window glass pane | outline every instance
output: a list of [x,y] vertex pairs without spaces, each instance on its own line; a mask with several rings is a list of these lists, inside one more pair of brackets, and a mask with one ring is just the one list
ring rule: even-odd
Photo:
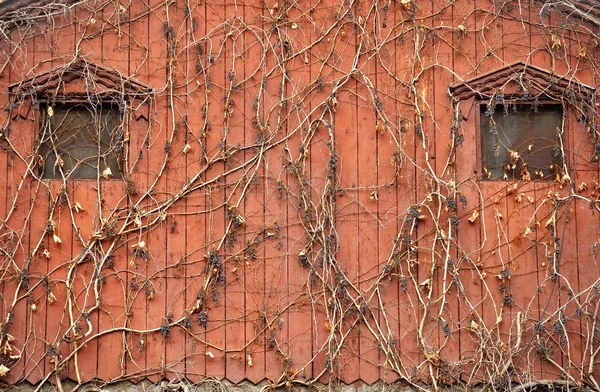
[[44,161],[42,177],[52,179],[61,178],[57,160],[62,160],[62,169],[69,178],[97,178],[98,170],[102,173],[107,167],[111,169],[112,177],[121,178],[120,164],[122,133],[119,128],[120,122],[119,112],[110,108],[95,108],[84,105],[76,105],[72,106],[59,106],[53,109],[53,115],[49,116],[46,109],[41,136],[41,144],[40,151]]
[[493,113],[485,105],[481,105],[481,156],[483,168],[483,179],[506,179],[515,180],[524,179],[528,175],[533,179],[554,179],[557,172],[562,169],[562,156],[556,131],[562,128],[562,105],[546,105],[540,106],[515,104],[517,105],[497,105]]

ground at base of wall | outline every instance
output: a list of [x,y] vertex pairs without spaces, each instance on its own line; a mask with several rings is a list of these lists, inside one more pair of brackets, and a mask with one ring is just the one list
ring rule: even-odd
[[[207,380],[197,384],[190,383],[186,381],[176,382],[163,381],[157,384],[144,380],[138,383],[133,383],[129,381],[124,381],[111,384],[97,383],[87,383],[78,387],[76,383],[70,380],[62,381],[61,388],[48,383],[40,388],[25,382],[12,386],[0,384],[0,391],[7,392],[28,392],[37,390],[42,392],[166,392],[266,392],[274,390],[281,391],[291,390],[295,392],[314,391],[356,392],[413,392],[434,390],[429,386],[422,385],[418,387],[401,383],[388,384],[381,382],[369,385],[359,383],[351,385],[338,385],[334,387],[324,384],[313,384],[311,388],[303,386],[281,387],[274,389],[270,388],[268,383],[264,382],[256,385],[249,382],[243,382],[236,384],[226,381]],[[575,385],[558,385],[564,383],[560,381],[554,384],[544,383],[521,385],[513,384],[511,388],[505,391],[524,392],[590,392],[594,390],[586,386],[582,388]],[[465,391],[465,386],[454,386],[440,387],[439,392],[454,392]],[[476,387],[468,390],[474,392],[485,392],[489,390]]]

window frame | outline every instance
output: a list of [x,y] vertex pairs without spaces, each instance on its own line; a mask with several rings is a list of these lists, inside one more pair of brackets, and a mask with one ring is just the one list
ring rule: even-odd
[[[474,117],[475,123],[476,145],[476,177],[478,182],[493,183],[536,182],[550,183],[555,181],[555,178],[536,178],[532,175],[531,181],[526,181],[519,178],[511,178],[507,179],[499,178],[493,179],[484,178],[484,163],[482,159],[482,134],[483,130],[481,126],[481,106],[489,104],[490,101],[479,97],[473,101],[471,110],[475,112]],[[570,122],[572,115],[572,111],[566,103],[550,99],[536,100],[525,100],[518,98],[514,99],[506,98],[504,102],[507,104],[530,105],[538,104],[539,105],[558,105],[562,106],[563,123],[563,145],[564,153],[562,159],[562,164],[568,168],[572,167],[569,159],[571,147],[570,144]]]
[[[123,136],[122,145],[123,150],[118,161],[121,170],[118,176],[114,175],[108,178],[102,177],[102,171],[98,168],[96,177],[91,178],[85,177],[76,177],[71,174],[64,179],[70,182],[75,181],[123,181],[128,177],[127,166],[129,150],[128,125],[128,116],[127,111],[120,108],[123,103],[110,100],[102,101],[102,100],[94,104],[100,106],[103,109],[110,107],[114,109],[115,113],[118,117],[118,126],[122,127]],[[39,155],[42,145],[42,136],[43,128],[48,115],[47,111],[48,107],[63,107],[72,108],[78,106],[83,106],[89,109],[94,103],[89,102],[89,100],[51,100],[44,99],[37,101],[36,108],[38,112],[37,120],[35,126],[36,135],[34,144]],[[37,159],[35,169],[37,174],[42,181],[64,181],[62,176],[55,178],[46,178],[43,176],[45,162],[41,162]],[[126,100],[124,104],[129,105]]]

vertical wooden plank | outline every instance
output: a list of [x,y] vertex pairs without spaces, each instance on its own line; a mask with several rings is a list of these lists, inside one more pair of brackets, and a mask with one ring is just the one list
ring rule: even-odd
[[[47,257],[43,255],[43,251],[47,249],[47,238],[45,234],[49,205],[49,194],[46,183],[42,181],[33,181],[30,185],[31,204],[32,208],[31,213],[30,254],[32,258],[31,277],[30,285],[32,285],[30,310],[31,310],[30,322],[28,328],[29,338],[26,349],[29,355],[29,359],[25,369],[28,381],[33,384],[37,383],[45,376],[46,362],[45,356],[46,352],[45,336],[46,332],[46,317],[49,309],[49,303],[47,293],[47,284],[48,262]],[[34,120],[35,125],[39,122]],[[33,284],[38,286],[33,288]]]
[[[377,110],[384,111],[381,95],[377,89],[377,73],[376,62],[365,56],[360,56],[360,51],[371,49],[374,44],[373,38],[376,33],[373,4],[360,1],[357,6],[357,14],[359,19],[354,52],[358,59],[358,65],[360,73],[356,86],[357,100],[353,104],[357,112],[356,139],[357,160],[352,160],[352,152],[341,151],[341,155],[346,164],[341,167],[344,172],[346,168],[355,169],[350,163],[356,163],[356,180],[349,176],[349,188],[354,181],[359,186],[354,201],[359,203],[352,212],[356,217],[356,231],[358,242],[356,250],[356,261],[358,274],[356,278],[359,290],[358,302],[363,309],[359,310],[359,352],[360,358],[358,378],[368,384],[374,383],[379,377],[379,354],[378,343],[370,329],[376,331],[379,318],[379,302],[368,300],[374,290],[378,273],[378,237],[377,200],[372,196],[372,192],[377,189],[378,170],[377,163],[378,146],[377,141],[378,123]],[[355,381],[353,375],[345,374],[347,382]],[[361,25],[362,18],[366,22]]]
[[[240,86],[241,90],[234,88],[241,80],[246,80],[249,75],[260,66],[260,57],[255,50],[261,47],[250,34],[242,35],[243,43],[234,38],[228,38],[229,28],[224,26],[222,45],[222,68],[215,70],[224,76],[222,100],[224,109],[223,128],[223,139],[227,149],[231,149],[231,157],[225,160],[225,172],[240,167],[245,168],[236,170],[225,177],[226,190],[225,223],[226,230],[224,248],[226,255],[226,278],[225,303],[226,308],[225,347],[227,351],[225,359],[226,378],[233,383],[238,383],[246,377],[254,382],[263,377],[259,370],[264,369],[264,351],[260,348],[262,340],[258,333],[261,323],[261,285],[263,278],[261,263],[263,256],[262,248],[254,241],[260,228],[263,216],[261,192],[262,184],[262,162],[252,165],[245,166],[245,162],[257,155],[257,150],[240,151],[241,146],[246,146],[257,140],[258,130],[253,129],[249,118],[256,118],[257,114],[252,112],[252,101],[257,105],[260,99],[259,91],[253,87],[261,84],[253,78],[251,83]],[[252,16],[249,7],[244,7],[242,13],[246,19]],[[227,11],[223,10],[225,19],[229,16]],[[230,4],[226,3],[222,6],[227,8]]]
[[[477,135],[479,128],[476,103],[466,101],[455,104],[454,125],[456,132],[454,138],[456,145],[457,190],[466,204],[459,203],[461,209],[460,230],[457,237],[459,252],[457,263],[462,290],[461,305],[460,345],[462,362],[466,364],[463,368],[461,377],[469,386],[477,383],[480,377],[479,352],[481,341],[481,330],[477,328],[483,326],[482,286],[480,263],[481,235],[480,226],[482,221],[478,218],[481,213],[480,192],[478,184],[478,175],[481,175],[481,165],[473,151],[477,151],[479,139]],[[474,72],[473,66],[477,57],[477,47],[476,18],[474,12],[474,1],[459,1],[454,3],[454,25],[456,32],[453,37],[454,53],[454,67],[457,81],[468,79]]]
[[[32,282],[29,277],[32,261],[28,254],[29,248],[30,226],[30,198],[27,194],[31,177],[27,172],[29,152],[32,148],[35,125],[31,118],[23,119],[9,106],[7,122],[5,127],[4,136],[10,144],[6,163],[8,168],[5,179],[8,183],[6,198],[6,214],[4,218],[7,229],[6,242],[6,253],[8,258],[6,267],[8,284],[4,286],[4,293],[6,304],[6,316],[4,320],[6,331],[15,338],[12,343],[14,355],[19,355],[18,360],[10,367],[10,371],[5,379],[9,384],[25,378],[25,367],[29,358],[26,350],[28,321],[31,311],[27,293]],[[10,59],[10,65],[11,69],[7,77],[11,84],[22,80],[28,62],[27,49],[33,54],[31,44],[27,45],[27,41],[24,32],[15,29],[8,34],[12,43],[8,46],[14,50]]]
[[577,303],[574,299],[574,295],[580,291],[579,282],[579,269],[577,245],[578,241],[577,230],[576,200],[572,199],[567,202],[557,223],[557,233],[560,243],[560,258],[559,281],[558,285],[560,306],[557,314],[552,323],[552,328],[560,350],[562,354],[562,364],[565,374],[578,378],[578,367],[583,363],[581,334]]
[[159,328],[159,332],[154,332],[147,337],[147,370],[146,375],[152,382],[157,382],[165,376],[165,349],[170,329],[171,322],[168,316],[166,299],[166,239],[168,222],[163,218],[167,212],[160,209],[160,204],[166,200],[166,174],[164,169],[169,156],[168,136],[169,132],[167,121],[169,113],[166,90],[167,86],[167,50],[166,39],[172,32],[172,26],[165,26],[164,15],[166,5],[158,0],[150,2],[149,27],[149,46],[148,61],[149,83],[158,93],[156,98],[155,105],[150,112],[150,133],[148,143],[148,192],[154,196],[148,203],[147,208],[155,211],[147,217],[152,226],[149,231],[147,240],[140,236],[137,243],[145,242],[148,248],[149,255],[148,264],[148,281],[145,288],[147,297],[146,324],[148,329],[154,329]]
[[[203,285],[206,278],[205,257],[208,253],[207,242],[207,214],[206,185],[188,195],[187,199],[186,240],[187,273],[186,282],[187,286],[186,299],[187,309],[191,312],[197,305],[196,314],[192,324],[192,336],[188,336],[186,343],[186,377],[193,382],[199,382],[206,374],[206,327],[208,312],[207,306],[210,302]],[[196,182],[203,183],[206,179],[204,171],[206,167],[206,130],[207,118],[202,108],[206,109],[207,91],[208,86],[204,82],[207,63],[205,37],[206,31],[206,4],[193,4],[190,11],[190,42],[187,71],[188,75],[188,109],[187,114],[190,127],[186,129],[187,135],[187,142],[191,150],[187,153],[188,177],[193,178],[197,177]]]
[[[588,192],[585,199],[576,199],[577,233],[577,247],[579,266],[578,276],[580,293],[577,297],[579,312],[574,315],[580,325],[580,330],[582,343],[581,352],[582,361],[578,377],[584,377],[588,373],[594,339],[595,321],[586,315],[594,313],[597,307],[598,299],[593,287],[597,284],[600,271],[597,262],[598,255],[597,244],[600,240],[600,229],[598,218],[598,211],[590,201],[598,192],[597,188]],[[577,182],[591,183],[598,176],[589,172],[578,172]]]
[[[208,156],[208,163],[207,180],[216,180],[207,189],[207,210],[209,214],[207,221],[208,239],[207,237],[208,262],[217,261],[222,258],[219,254],[226,231],[225,208],[224,204],[226,200],[223,179],[219,177],[225,167],[222,162],[215,161],[223,156],[223,145],[225,136],[223,126],[225,122],[224,113],[220,108],[224,91],[223,87],[226,83],[225,74],[227,63],[223,56],[225,41],[221,35],[224,30],[224,23],[226,12],[224,2],[215,2],[206,4],[206,17],[207,45],[206,52],[207,62],[205,83],[207,91],[207,111],[208,121],[206,131],[206,149]],[[209,308],[206,334],[207,350],[211,355],[207,355],[206,366],[206,373],[218,379],[223,379],[226,375],[226,333],[224,323],[226,318],[225,307],[225,289],[219,276],[225,276],[223,266],[217,263],[208,277],[208,288]]]
[[[125,302],[127,286],[128,250],[125,244],[125,240],[117,235],[99,244],[102,251],[102,263],[97,268],[95,273],[101,281],[101,297],[98,318],[99,332],[115,329],[126,326]],[[93,48],[95,52],[101,55],[101,64],[106,67],[113,68],[122,74],[128,69],[129,53],[123,46],[124,37],[120,23],[120,15],[123,11],[113,3],[107,3],[102,7],[94,10],[100,26],[99,34],[101,49]],[[98,355],[107,358],[106,362],[98,360],[98,368],[97,377],[102,380],[112,380],[124,374],[126,370],[125,361],[126,335],[118,331],[101,336],[98,340]],[[126,186],[122,181],[116,180],[101,181],[98,185],[101,190],[97,206],[97,211],[101,223],[105,225],[103,218],[110,225],[114,225],[118,231],[119,223],[116,214],[121,202],[127,198]]]
[[[439,311],[439,304],[436,300],[435,275],[440,261],[436,251],[442,244],[440,230],[446,231],[446,228],[437,227],[437,220],[442,207],[437,204],[441,201],[437,194],[434,202],[433,192],[437,191],[438,185],[435,179],[435,153],[436,149],[434,109],[436,85],[434,79],[433,65],[436,61],[433,44],[429,36],[415,27],[414,36],[415,67],[411,76],[411,100],[415,111],[414,115],[416,182],[416,203],[413,208],[413,215],[420,218],[414,219],[417,239],[417,255],[415,268],[411,277],[418,290],[419,306],[418,321],[416,325],[419,353],[417,362],[422,364],[416,375],[421,381],[437,383],[436,365],[427,359],[438,357],[440,347],[438,322],[435,318]],[[408,12],[418,18],[423,18],[427,27],[432,28],[433,2],[430,1],[418,8],[413,4]],[[424,72],[416,81],[417,72]]]
[[[187,121],[185,100],[183,96],[186,92],[186,73],[187,61],[185,49],[188,43],[185,19],[185,5],[177,4],[172,6],[166,5],[167,50],[166,54],[167,90],[167,116],[166,123],[168,160],[165,172],[166,178],[166,199],[178,198],[187,183],[187,160],[185,150],[187,135]],[[186,199],[182,198],[171,205],[167,216],[166,255],[166,317],[171,325],[165,348],[165,363],[167,367],[166,377],[171,380],[178,380],[184,377],[185,367],[185,346],[186,332],[191,322],[185,321],[186,291],[186,257],[185,253],[186,235],[185,225]]]
[[[506,290],[506,282],[497,279],[494,275],[500,275],[501,271],[508,271],[509,254],[507,244],[507,202],[506,197],[508,184],[503,180],[496,181],[480,181],[480,187],[483,198],[482,211],[480,222],[482,243],[481,256],[482,275],[486,278],[482,280],[483,316],[482,333],[484,339],[490,339],[494,348],[492,356],[497,361],[503,361],[503,354],[500,349],[505,344],[510,326],[509,316],[503,302],[503,294],[502,290]],[[476,53],[477,63],[475,68],[476,74],[481,74],[495,70],[503,65],[502,20],[497,12],[499,5],[484,1],[476,15],[475,23],[477,36],[476,43]],[[472,107],[472,113],[478,117],[475,124],[478,133],[480,128],[480,121],[487,121],[487,117],[481,118],[480,106],[481,102],[477,103]]]
[[[538,256],[536,252],[536,233],[537,229],[535,183],[526,183],[521,185],[507,196],[508,208],[508,229],[511,257],[510,279],[503,279],[504,285],[508,284],[510,291],[505,293],[511,312],[511,340],[507,343],[513,352],[511,360],[515,367],[527,369],[527,380],[531,377],[540,378],[540,362],[535,356],[535,349],[531,346],[535,339],[534,333],[535,323],[539,316],[538,287]],[[525,377],[521,382],[526,382]]]
[[[289,346],[286,350],[288,371],[291,379],[296,378],[302,380],[310,379],[313,375],[313,367],[311,361],[313,350],[313,327],[316,323],[312,317],[311,309],[312,305],[308,294],[311,289],[308,279],[310,267],[309,259],[312,255],[307,247],[305,233],[302,221],[305,215],[304,205],[310,200],[305,182],[306,168],[310,169],[310,160],[313,155],[308,155],[310,147],[304,144],[303,135],[307,134],[310,126],[308,113],[315,107],[311,99],[304,99],[313,82],[311,67],[314,60],[310,52],[298,53],[290,62],[288,73],[292,81],[289,106],[291,112],[288,124],[289,138],[285,145],[286,173],[283,196],[286,201],[286,237],[285,245],[287,252],[285,259],[287,278],[287,295],[285,303],[290,306],[287,318],[287,341]],[[305,48],[312,42],[313,32],[312,20],[297,7],[292,7],[289,13],[291,24],[287,30],[291,41],[296,42],[299,48]],[[311,7],[311,1],[302,1],[303,7]]]
[[[31,211],[30,216],[30,244],[27,257],[31,257],[30,284],[32,288],[28,294],[31,311],[27,329],[29,337],[27,344],[28,361],[25,367],[25,374],[29,383],[36,384],[45,376],[45,362],[46,347],[45,342],[47,307],[46,297],[47,291],[44,285],[48,262],[42,251],[47,248],[47,238],[45,234],[49,207],[49,194],[46,183],[41,181],[29,180],[29,190]],[[37,60],[48,55],[39,36],[32,35],[26,44],[27,49],[27,62],[25,72],[29,71],[34,67]],[[30,107],[26,120],[30,124],[29,128],[32,142],[31,152],[35,157],[35,142],[39,137],[39,129],[41,121],[38,109],[28,100],[24,104]],[[0,217],[4,217],[3,212],[0,212]],[[3,172],[4,182],[6,180]],[[7,92],[8,88],[3,91]]]
[[[310,163],[307,190],[309,199],[305,202],[302,218],[308,227],[317,227],[325,218],[327,204],[322,202],[326,186],[330,158],[337,153],[330,151],[337,147],[331,146],[334,138],[323,122],[332,123],[334,115],[331,111],[327,111],[327,99],[332,92],[331,67],[323,61],[331,49],[331,40],[322,39],[310,52],[308,60],[311,64],[310,73],[310,80],[316,91],[304,99],[310,99],[312,103],[310,121],[306,130],[305,144],[309,145],[309,157]],[[329,340],[341,326],[335,323],[339,320],[331,319],[328,310],[330,297],[325,289],[327,282],[321,281],[318,274],[324,275],[325,269],[331,271],[330,264],[325,259],[333,256],[329,251],[325,254],[323,239],[330,233],[318,229],[320,240],[307,239],[310,252],[308,258],[313,263],[307,279],[311,296],[312,328],[312,372],[315,379],[323,383],[328,383],[333,375],[339,375],[340,361],[335,340]],[[315,10],[311,36],[313,41],[324,36],[332,21],[333,6],[327,1],[323,0],[311,3]],[[338,199],[337,203],[344,203]],[[337,234],[342,238],[344,234]],[[335,256],[339,258],[339,251]]]
[[[540,6],[532,3],[525,15],[531,20],[535,22],[529,25],[530,51],[530,55],[524,60],[526,64],[531,64],[546,69],[553,69],[553,64],[552,55],[548,50],[551,46],[551,36],[548,32],[548,26],[550,23],[550,14],[547,12],[540,12]],[[548,10],[549,6],[544,8]]]
[[[109,232],[106,240],[101,241],[98,245],[101,251],[95,273],[101,292],[98,320],[99,324],[99,334],[110,330],[114,331],[98,338],[98,368],[97,377],[102,380],[111,381],[125,374],[124,358],[125,354],[125,334],[118,329],[125,326],[126,320],[124,303],[126,298],[127,282],[126,272],[128,263],[128,250],[124,241],[118,234],[120,222],[118,218],[119,209],[125,209],[123,202],[126,198],[126,184],[118,178],[114,180],[100,180],[101,201],[97,201],[97,211],[99,219],[103,226],[108,225],[114,225],[116,233],[112,236]],[[90,183],[84,185],[89,191]],[[84,355],[79,356],[85,361]]]
[[559,286],[560,254],[558,236],[556,229],[560,213],[558,205],[554,203],[557,187],[550,183],[540,181],[535,184],[535,194],[538,207],[536,217],[540,225],[536,233],[537,238],[539,295],[539,315],[538,332],[535,339],[537,358],[541,364],[540,378],[553,378],[560,374],[555,365],[562,366],[562,355],[553,336],[552,324],[556,321],[556,315],[559,305]]
[[[56,305],[47,317],[46,334],[47,346],[47,355],[51,365],[50,369],[54,369],[58,364],[60,355],[65,356],[71,352],[71,346],[65,342],[63,338],[70,328],[71,322],[66,305],[73,293],[69,292],[67,282],[69,275],[68,263],[72,258],[72,229],[70,212],[66,199],[69,194],[61,180],[50,180],[50,200],[52,211],[49,225],[55,228],[48,234],[50,239],[48,249],[50,256],[48,270],[52,272],[49,276],[50,289],[56,298]],[[61,240],[54,240],[54,234]],[[59,374],[63,377],[68,374]]]
[[[396,240],[399,226],[397,205],[400,174],[395,157],[398,152],[401,116],[398,112],[398,85],[387,72],[395,73],[397,62],[395,57],[396,41],[384,44],[376,63],[376,87],[385,110],[378,112],[377,121],[381,128],[376,130],[377,156],[377,177],[374,197],[377,205],[378,233],[378,273],[382,280],[379,287],[383,307],[380,311],[378,321],[382,339],[378,362],[380,366],[378,378],[389,383],[399,380],[401,347],[400,343],[399,294],[400,259]],[[395,31],[397,13],[387,4],[377,8],[377,18],[375,22],[375,36],[379,43]]]
[[498,68],[503,65],[503,20],[501,16],[501,10],[502,4],[494,2],[484,1],[477,1],[474,8],[476,20],[477,48],[477,61],[475,65],[475,72],[481,74]]
[[[369,124],[368,109],[360,110],[358,105],[364,105],[353,92],[358,88],[360,82],[350,79],[339,91],[333,78],[340,78],[351,72],[353,64],[359,56],[357,49],[360,41],[361,27],[350,25],[340,29],[354,29],[353,34],[349,32],[340,38],[329,40],[328,49],[340,55],[333,72],[326,76],[334,89],[324,89],[330,95],[327,102],[331,102],[332,97],[337,100],[337,104],[327,104],[325,112],[326,126],[318,128],[318,141],[326,142],[321,151],[328,163],[311,168],[315,176],[320,171],[325,183],[323,188],[317,187],[322,193],[322,200],[327,201],[331,191],[338,183],[343,192],[335,198],[337,208],[333,211],[325,206],[321,212],[325,225],[331,214],[335,214],[336,233],[329,233],[326,229],[324,235],[335,236],[335,240],[327,243],[325,247],[330,251],[335,251],[335,264],[326,260],[324,275],[335,274],[328,283],[332,285],[331,302],[325,312],[333,334],[347,335],[343,344],[339,337],[332,339],[329,350],[334,349],[340,356],[330,352],[332,376],[346,383],[352,383],[361,378],[360,366],[364,363],[361,340],[361,313],[347,297],[352,297],[361,306],[367,306],[361,292],[364,287],[360,282],[361,239],[362,235],[359,230],[359,206],[361,193],[359,179],[359,161],[371,160],[370,170],[372,175],[375,154],[368,155],[359,150],[360,138],[366,136],[368,125],[372,130],[373,124]],[[366,12],[358,5],[350,9],[355,18],[367,18]],[[329,12],[342,12],[346,10],[347,4],[336,5],[326,2]],[[328,120],[333,122],[333,134],[327,127]],[[359,293],[347,288],[348,283],[359,289]],[[372,263],[375,258],[367,256],[368,264]],[[369,140],[374,138],[372,131],[368,136]],[[343,317],[347,311],[353,317]],[[336,21],[327,19],[327,25]],[[335,271],[336,266],[342,271]],[[359,132],[361,126],[366,128]],[[363,94],[368,92],[363,89]],[[373,243],[373,238],[368,242]]]
[[[270,46],[274,48],[265,60],[266,70],[277,69],[267,81],[264,98],[263,121],[268,124],[267,135],[273,137],[273,143],[278,143],[271,147],[264,163],[263,201],[264,209],[263,239],[264,243],[264,308],[266,309],[265,320],[261,326],[265,327],[264,338],[264,378],[275,382],[290,369],[284,352],[287,342],[287,316],[283,314],[287,292],[287,270],[285,260],[286,253],[284,232],[288,216],[283,193],[285,181],[285,145],[280,143],[288,134],[287,119],[291,109],[287,101],[292,87],[286,73],[290,66],[289,58],[293,53],[285,47],[291,43],[283,36],[290,29],[275,22],[281,17],[287,16],[293,5],[285,4],[279,10],[275,10],[272,17],[277,30],[270,38]],[[264,9],[263,16],[270,15],[269,9]],[[271,20],[267,16],[265,30]]]
[[[441,304],[438,313],[439,321],[438,330],[441,356],[448,362],[438,370],[439,382],[452,385],[460,376],[455,369],[460,360],[460,328],[459,323],[461,318],[459,300],[460,291],[457,266],[458,256],[457,242],[459,233],[462,228],[459,216],[460,208],[464,208],[456,188],[446,189],[442,182],[439,188],[444,199],[440,199],[446,212],[440,224],[446,232],[447,239],[441,243],[439,267],[436,273],[436,297]],[[434,16],[432,22],[435,33],[433,40],[434,60],[438,65],[434,69],[434,92],[433,97],[435,148],[435,168],[436,176],[443,181],[452,181],[456,178],[455,151],[457,141],[454,125],[456,119],[452,105],[447,93],[449,87],[454,81],[453,73],[447,71],[454,68],[452,41],[455,33],[444,28],[454,23],[452,3],[444,0],[434,0],[433,5]]]
[[[397,209],[400,217],[398,235],[396,239],[395,249],[399,252],[399,311],[398,315],[399,325],[399,340],[401,349],[399,363],[404,377],[415,380],[418,370],[418,366],[422,358],[420,354],[420,345],[417,335],[417,327],[420,320],[421,306],[419,302],[418,283],[418,271],[416,265],[417,238],[415,228],[417,221],[411,218],[410,214],[417,202],[416,196],[417,188],[416,166],[414,162],[416,157],[416,146],[419,141],[415,131],[415,109],[410,99],[406,101],[399,99],[395,102],[398,115],[397,125],[398,129],[395,142],[394,165],[397,171],[398,183]],[[395,74],[405,83],[409,83],[412,77],[413,66],[415,62],[414,47],[413,23],[410,11],[404,8],[395,9],[395,25],[399,27],[400,40],[395,40]],[[411,97],[410,85],[405,87],[400,83],[395,83],[396,89],[396,97],[406,96]]]
[[[133,213],[139,217],[142,224],[148,223],[148,219],[142,220],[142,207],[148,203],[142,202],[149,187],[149,181],[153,180],[149,173],[149,164],[150,156],[148,147],[150,132],[150,108],[153,97],[148,97],[147,102],[132,101],[130,110],[126,112],[127,117],[126,122],[129,138],[128,160],[126,168],[130,183],[127,191],[130,204],[136,207]],[[141,230],[130,234],[125,238],[128,249],[127,256],[128,267],[127,316],[127,325],[135,331],[142,331],[147,329],[146,313],[148,296],[148,260],[136,257],[131,246],[142,241],[148,241],[147,232]],[[129,17],[133,21],[129,23],[129,75],[148,86],[150,80],[148,60],[146,58],[149,48],[149,16],[143,16],[149,11],[147,2],[133,2],[129,8]],[[136,374],[138,380],[147,369],[148,335],[141,332],[130,332],[127,338],[129,349],[126,365],[127,374]]]
[[[0,174],[2,178],[0,178],[0,236],[5,237],[8,229],[6,222],[8,207],[7,193],[8,185],[8,159],[10,146],[6,138],[6,128],[10,125],[8,111],[0,111],[0,126],[3,135],[0,139]],[[0,40],[0,107],[7,107],[9,103],[8,87],[10,83],[10,74],[11,70],[10,53],[12,46],[9,40]],[[0,314],[4,322],[6,315],[5,310],[8,303],[8,299],[6,296],[8,283],[4,278],[9,276],[3,274],[0,283]],[[0,258],[2,269],[9,265],[9,258],[4,255]]]
[[[85,253],[98,245],[92,238],[92,233],[99,229],[98,217],[99,199],[96,180],[78,180],[74,183],[70,197],[70,202],[72,206],[79,202],[80,211],[73,210],[73,236],[71,245],[73,258],[80,264],[72,273],[77,277],[72,281],[73,297],[73,303],[76,307],[74,314],[77,323],[85,333],[89,332],[93,335],[99,333],[99,321],[100,311],[91,311],[96,302],[93,288],[98,276],[93,257]],[[73,359],[73,365],[70,369],[70,378],[83,381],[92,379],[97,376],[99,346],[99,339],[93,339],[81,348],[79,340],[75,343],[74,349],[78,350]],[[51,306],[52,312],[49,317],[55,313],[62,304],[58,302]],[[89,318],[90,325],[86,319]]]

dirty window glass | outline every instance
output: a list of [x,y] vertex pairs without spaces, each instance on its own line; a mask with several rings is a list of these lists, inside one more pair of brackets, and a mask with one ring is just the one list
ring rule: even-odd
[[93,107],[86,105],[48,107],[44,109],[43,123],[40,138],[40,154],[43,162],[41,169],[42,178],[49,179],[61,178],[60,169],[69,179],[96,179],[100,174],[100,178],[121,178],[121,163],[123,134],[120,127],[121,121],[119,110],[112,107]]
[[481,160],[484,180],[553,180],[562,169],[562,154],[558,137],[558,131],[562,126],[562,120],[563,110],[561,105],[539,105],[515,104],[513,105],[497,105],[492,109],[487,105],[481,105]]

